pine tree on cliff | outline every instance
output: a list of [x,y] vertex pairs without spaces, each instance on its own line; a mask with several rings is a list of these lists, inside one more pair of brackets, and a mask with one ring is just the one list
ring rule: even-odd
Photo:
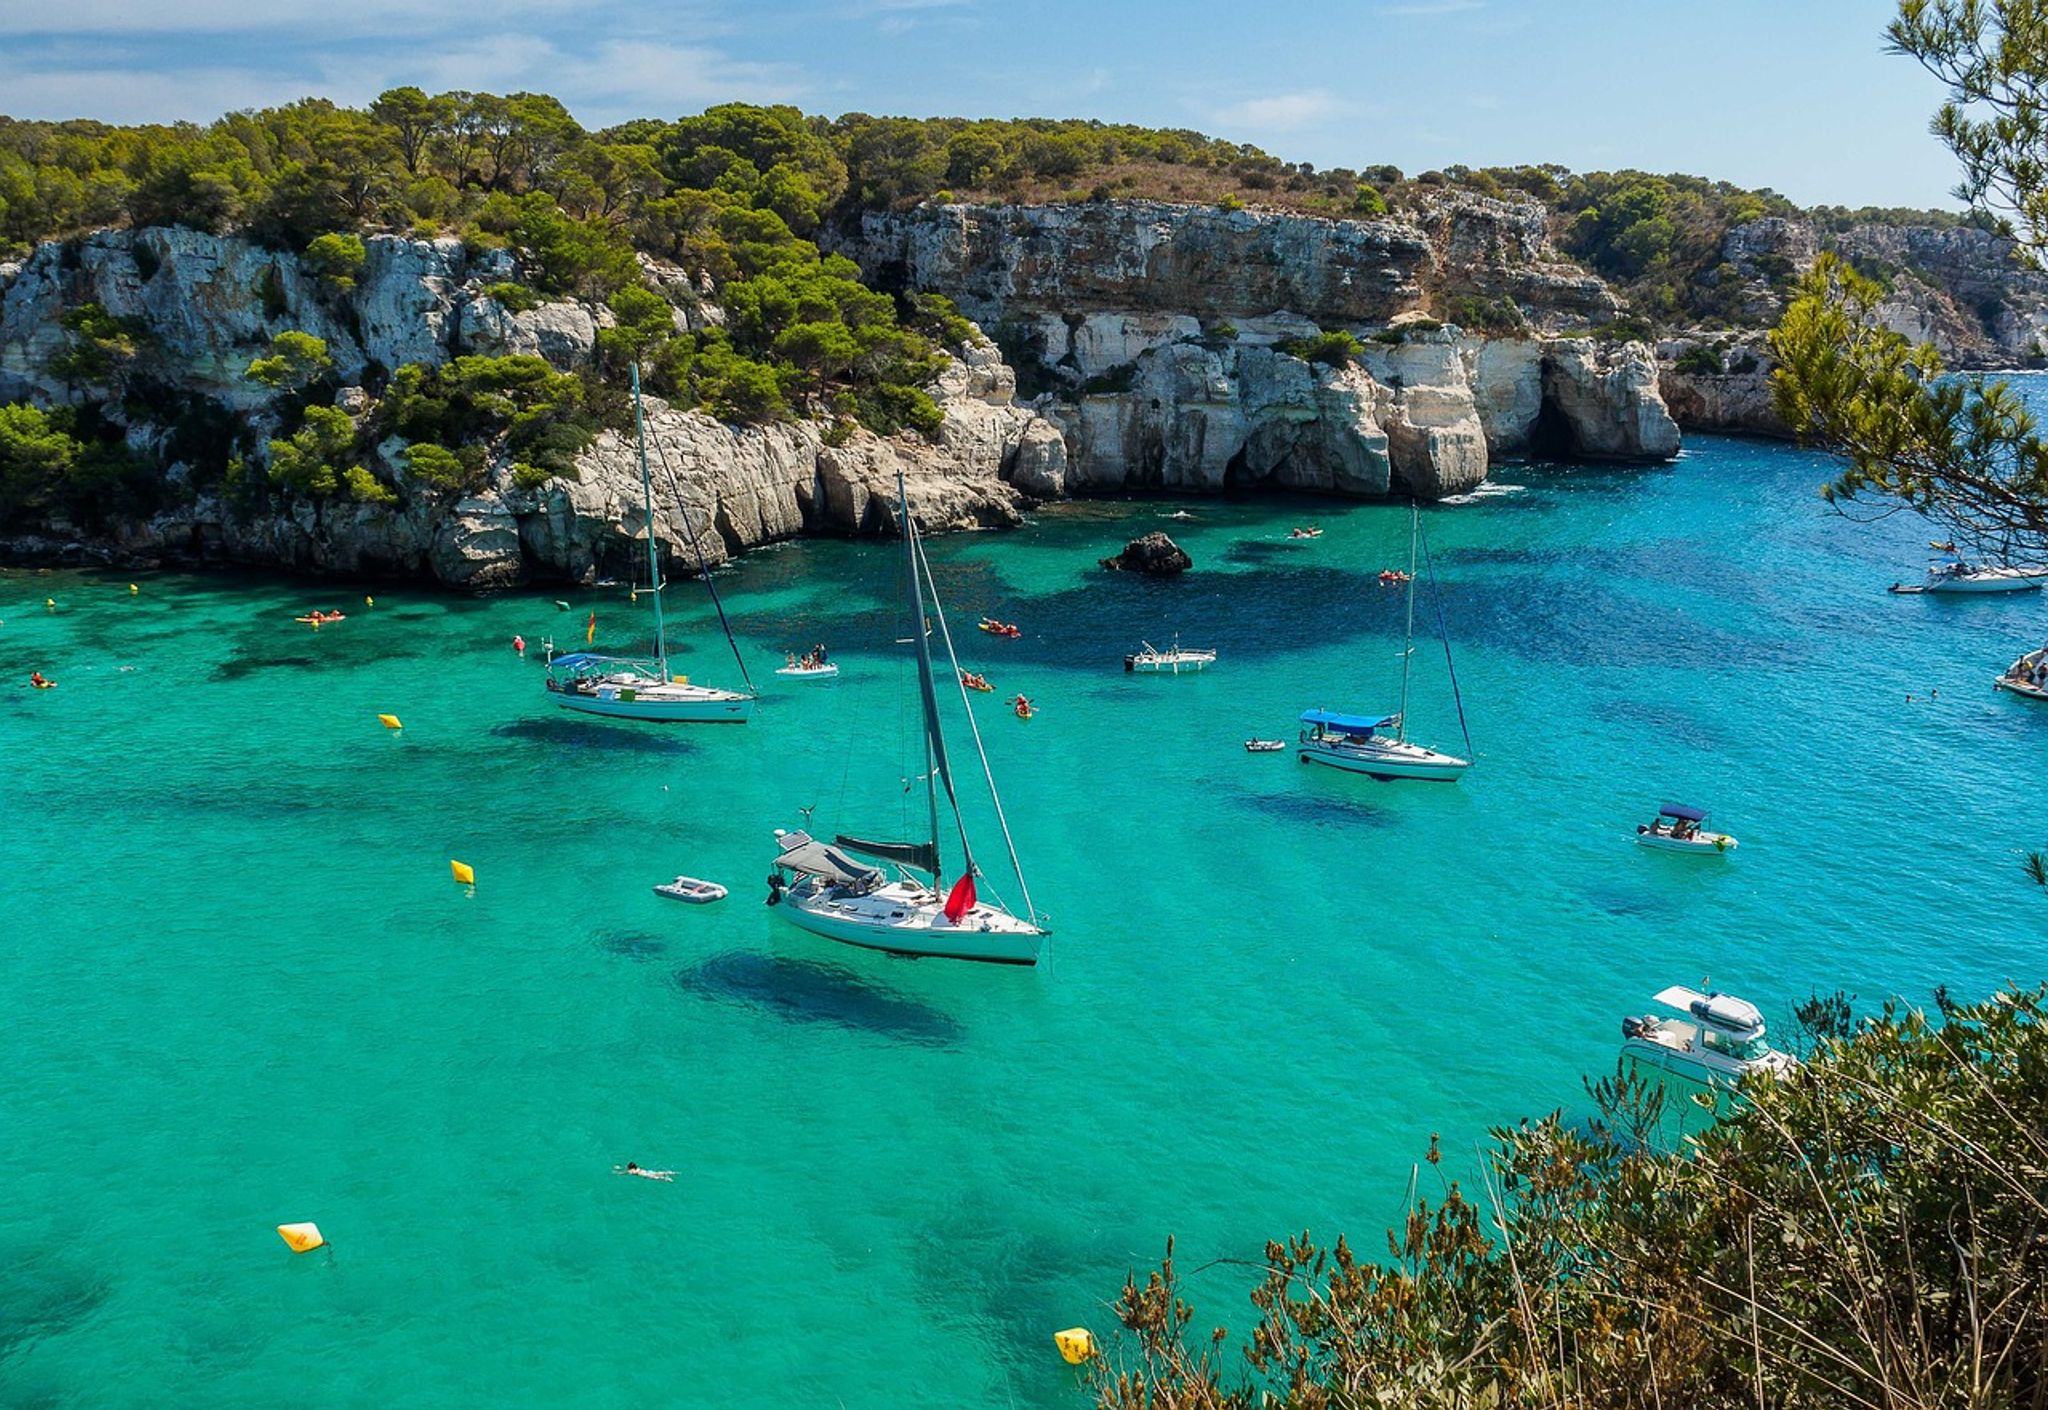
[[[1877,320],[1886,289],[1832,256],[1823,256],[1806,275],[1770,342],[1780,365],[1773,376],[1779,413],[1801,437],[1845,457],[1849,466],[1823,493],[1839,507],[1862,502],[1885,514],[1906,507],[1939,523],[1966,552],[2009,561],[2048,562],[2048,445],[2037,422],[2008,385],[1979,375],[1950,375],[1932,346],[1914,346]],[[1949,87],[1949,98],[1930,124],[1962,164],[1956,197],[2012,228],[2023,256],[2039,264],[2048,248],[2048,0],[1900,0],[1899,14],[1886,30],[1891,50],[1913,57]]]

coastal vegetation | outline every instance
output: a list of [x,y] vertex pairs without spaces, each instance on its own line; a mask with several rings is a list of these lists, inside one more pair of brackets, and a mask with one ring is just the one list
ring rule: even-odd
[[1434,1138],[1425,1155],[1434,1192],[1417,1195],[1380,1256],[1304,1233],[1271,1242],[1253,1273],[1250,1323],[1235,1333],[1195,1309],[1169,1243],[1161,1266],[1129,1278],[1115,1307],[1127,1336],[1094,1366],[1093,1386],[1103,1410],[1222,1410],[1358,1406],[1868,1407],[1889,1410],[2033,1405],[2048,1391],[2042,1307],[2048,1306],[2048,1138],[2048,1011],[2038,989],[1959,1006],[1938,991],[1933,1015],[1894,1003],[1859,1023],[1839,994],[1800,1006],[1816,1050],[1787,1078],[1751,1080],[1726,1118],[1676,1143],[1667,1137],[1678,1117],[1703,1124],[1692,1103],[1622,1074],[1589,1086],[1597,1116],[1573,1122],[1558,1114],[1495,1131],[1473,1187],[1448,1176]]
[[[1837,506],[1870,505],[1879,514],[1906,508],[1935,520],[1955,540],[1998,561],[2048,559],[2048,440],[2010,385],[1978,374],[1952,375],[1934,347],[1914,345],[1880,321],[1884,286],[1840,260],[1824,256],[1803,278],[1770,342],[1779,363],[1773,378],[1779,416],[1801,437],[1843,457],[1848,466],[1823,492]],[[1904,0],[1886,34],[1893,51],[1915,58],[1948,86],[1950,96],[1931,125],[1958,158],[1963,174],[1956,196],[2019,231],[2022,254],[2038,263],[2048,244],[2048,2],[2013,0],[1987,7],[1970,0]]]

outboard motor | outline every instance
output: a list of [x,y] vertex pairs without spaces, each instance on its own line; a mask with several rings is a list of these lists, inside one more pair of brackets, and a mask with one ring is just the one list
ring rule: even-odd
[[1622,1019],[1622,1030],[1625,1038],[1632,1039],[1642,1037],[1647,1030],[1647,1025],[1641,1017],[1627,1016]]
[[1135,671],[1135,656],[1127,654],[1124,658],[1124,668],[1128,674]]
[[786,882],[781,872],[777,870],[770,873],[767,879],[768,893],[765,903],[770,907],[777,905],[781,900],[786,886]]

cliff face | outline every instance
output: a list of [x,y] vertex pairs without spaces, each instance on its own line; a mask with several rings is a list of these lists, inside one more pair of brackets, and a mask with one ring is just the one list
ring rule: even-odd
[[[1346,221],[1135,201],[1048,206],[947,206],[868,214],[836,242],[881,287],[943,293],[997,337],[1030,386],[1047,389],[1035,403],[1066,438],[1072,491],[1145,488],[1204,493],[1261,485],[1365,496],[1401,489],[1435,498],[1479,484],[1496,458],[1539,448],[1582,459],[1656,460],[1676,453],[1678,433],[1662,406],[1648,350],[1543,335],[1612,318],[1618,309],[1608,288],[1550,248],[1544,208],[1468,197],[1444,198],[1411,220]],[[1465,299],[1514,305],[1526,331],[1494,339],[1463,335],[1422,315]],[[1366,350],[1354,366],[1331,371],[1286,354],[1286,344],[1337,329],[1359,336]]]
[[[945,292],[1006,344],[1011,361],[985,341],[961,350],[932,390],[946,418],[936,442],[856,432],[832,445],[813,422],[740,427],[654,405],[649,426],[675,466],[710,560],[796,533],[892,530],[895,470],[903,466],[920,520],[939,528],[1013,524],[1028,499],[1142,488],[1197,493],[1266,486],[1362,497],[1404,490],[1435,498],[1475,486],[1497,458],[1535,451],[1569,457],[1649,461],[1678,448],[1646,348],[1556,335],[1615,314],[1609,290],[1550,249],[1540,207],[1449,198],[1412,220],[1354,222],[1139,203],[990,208],[945,207],[871,216],[839,242],[881,286]],[[518,272],[505,253],[470,254],[459,241],[375,237],[354,287],[337,291],[290,254],[184,229],[141,229],[42,246],[22,265],[0,265],[0,401],[94,403],[141,450],[166,459],[174,508],[115,528],[116,548],[133,557],[237,561],[312,570],[423,575],[473,589],[626,572],[646,536],[631,445],[608,433],[578,459],[576,475],[522,490],[501,462],[473,494],[455,495],[413,482],[394,442],[377,450],[377,469],[401,494],[396,506],[298,498],[251,510],[218,490],[221,465],[192,463],[173,423],[209,404],[256,448],[279,429],[275,393],[245,375],[275,333],[296,328],[325,340],[343,386],[335,403],[360,418],[381,378],[407,363],[436,365],[463,354],[537,353],[562,371],[589,366],[609,312],[567,300],[515,312],[487,291]],[[64,313],[90,302],[148,329],[143,366],[152,390],[71,384],[50,369],[69,343]],[[1461,298],[1515,305],[1523,332],[1487,339],[1438,326],[1419,311]],[[1365,354],[1343,368],[1303,361],[1281,345],[1338,327],[1362,336]],[[680,288],[678,324],[714,324],[723,314],[685,271],[648,266],[654,283]],[[12,537],[13,552],[48,557],[81,547],[61,520]],[[654,531],[678,552],[689,548],[678,516],[659,508]],[[1038,396],[1020,402],[1016,364]]]
[[1916,342],[1931,342],[1950,365],[1963,368],[2010,367],[2038,359],[2048,343],[2048,276],[2024,263],[2014,240],[1972,227],[1861,225],[1837,232],[1823,231],[1804,219],[1771,217],[1732,228],[1723,241],[1722,258],[1743,282],[1745,316],[1758,325],[1774,324],[1782,312],[1791,278],[1809,268],[1820,251],[1833,251],[1888,285],[1889,296],[1879,310],[1883,323]]
[[[147,373],[179,408],[216,402],[258,442],[276,431],[275,393],[244,375],[274,333],[295,328],[325,339],[341,380],[355,384],[408,363],[435,365],[462,354],[536,353],[564,371],[588,365],[609,312],[568,301],[512,312],[483,291],[516,271],[502,253],[472,261],[459,242],[371,238],[367,264],[352,291],[329,291],[291,255],[184,229],[100,232],[74,245],[44,245],[23,265],[0,265],[0,401],[98,402],[139,451],[163,451],[170,427],[112,388],[68,385],[49,368],[67,341],[64,311],[91,302],[148,328]],[[521,491],[501,463],[478,492],[457,496],[412,483],[394,443],[379,451],[384,476],[402,489],[397,506],[297,499],[278,509],[247,510],[216,487],[221,467],[172,462],[166,469],[181,502],[147,520],[116,525],[114,550],[135,558],[234,562],[322,571],[430,576],[459,588],[496,589],[534,577],[575,580],[630,570],[646,538],[637,465],[631,445],[608,433],[578,459],[577,476]],[[1038,415],[1014,404],[1014,376],[986,343],[966,349],[932,390],[947,417],[937,442],[859,432],[833,447],[813,422],[740,428],[650,402],[650,427],[676,467],[708,560],[801,532],[873,532],[893,525],[895,468],[904,465],[919,520],[942,529],[1016,524],[1023,498],[1004,478],[1021,461],[1026,477],[1061,479],[1064,445]],[[83,548],[71,526],[58,521],[12,537],[14,553],[50,558]],[[655,531],[676,552],[689,548],[678,513],[658,507]],[[355,411],[369,400],[357,386],[344,386],[336,404]],[[715,319],[717,309],[699,305],[677,318]]]

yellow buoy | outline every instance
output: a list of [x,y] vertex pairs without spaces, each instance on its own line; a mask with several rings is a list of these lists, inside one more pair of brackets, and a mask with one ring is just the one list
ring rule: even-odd
[[279,1225],[277,1231],[281,1237],[295,1253],[304,1253],[323,1246],[326,1242],[315,1223],[305,1222]]
[[452,877],[459,884],[474,884],[475,877],[473,868],[463,862],[451,860],[450,864]]
[[134,583],[130,583],[128,587],[131,594],[139,594],[139,589],[138,585]]
[[377,715],[380,723],[389,729],[396,730],[403,728],[399,718],[394,715],[386,713]]
[[46,610],[54,610],[56,605],[54,599],[46,598]]
[[1073,1328],[1054,1333],[1054,1340],[1064,1360],[1070,1364],[1079,1365],[1092,1359],[1099,1354],[1092,1334],[1086,1328]]
[[375,607],[375,600],[373,596],[366,595],[364,601],[366,607]]

